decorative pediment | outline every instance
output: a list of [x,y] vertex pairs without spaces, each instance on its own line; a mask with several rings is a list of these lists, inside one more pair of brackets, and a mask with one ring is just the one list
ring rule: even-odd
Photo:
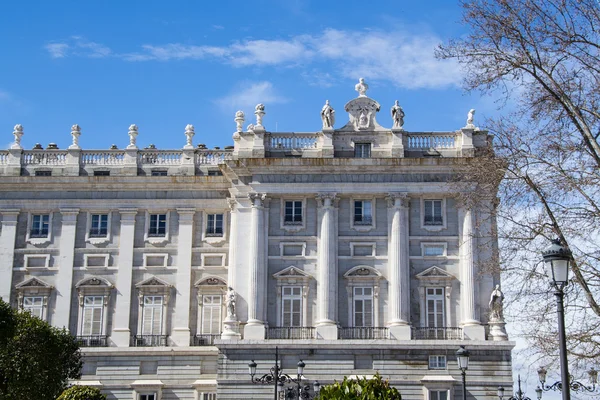
[[283,279],[295,278],[300,279],[311,279],[312,277],[311,275],[293,266],[291,266],[287,268],[274,274],[273,277],[278,280]]
[[455,276],[440,268],[436,266],[433,266],[416,275],[416,278],[422,280],[452,280],[457,278]]
[[367,266],[356,266],[344,274],[344,277],[350,279],[379,279],[382,277],[380,272],[374,268]]
[[214,276],[207,276],[209,277],[204,277],[195,282],[194,285],[195,287],[202,286],[209,286],[213,287],[220,286],[227,286],[227,284],[225,280],[220,277]]
[[91,287],[106,288],[112,288],[114,287],[111,282],[104,278],[95,276],[91,276],[93,277],[88,277],[81,280],[76,284],[76,288],[88,287],[93,288]]
[[53,286],[48,284],[45,282],[35,277],[26,280],[16,285],[16,289],[18,290],[35,289],[45,289],[49,290],[53,289]]
[[172,285],[154,276],[152,276],[148,278],[137,284],[136,285],[137,289],[148,288],[170,288]]

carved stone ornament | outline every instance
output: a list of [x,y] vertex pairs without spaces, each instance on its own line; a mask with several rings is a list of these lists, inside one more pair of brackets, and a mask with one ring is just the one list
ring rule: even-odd
[[345,105],[345,109],[349,114],[349,125],[355,130],[372,130],[379,126],[376,121],[376,113],[380,110],[380,106],[378,102],[365,96],[361,96],[352,100]]
[[203,282],[207,285],[220,285],[223,283],[217,278],[208,278]]
[[129,126],[129,131],[128,133],[130,142],[128,146],[126,147],[129,149],[137,149],[136,143],[136,139],[138,135],[138,129],[137,125],[133,124]]
[[69,149],[80,149],[79,142],[79,137],[81,134],[81,129],[79,125],[75,124],[71,126],[72,143],[69,147]]
[[263,117],[266,113],[265,112],[265,108],[264,104],[260,103],[256,105],[255,109],[256,121],[256,125],[257,127],[261,127],[263,126],[262,121],[263,121]]
[[410,202],[410,198],[407,193],[390,193],[386,196],[387,204],[388,202],[388,207],[402,207],[406,208],[409,207]]
[[248,197],[252,203],[253,208],[254,207],[260,207],[264,204],[263,203],[267,196],[265,193],[250,193],[249,192]]
[[404,122],[404,118],[405,114],[403,110],[399,105],[398,99],[397,101],[396,99],[394,106],[392,106],[391,110],[391,114],[393,122],[393,129],[403,129]]
[[236,299],[237,295],[235,291],[232,287],[229,287],[226,295],[227,317],[230,318],[234,318],[236,315]]
[[329,192],[325,193],[319,193],[316,195],[316,199],[318,204],[318,207],[330,207],[335,205],[335,203],[334,203],[337,199],[337,193]]
[[243,124],[245,120],[245,115],[243,111],[240,110],[236,112],[235,115],[234,121],[236,122],[236,132],[242,132],[243,130]]
[[187,124],[185,128],[186,142],[186,146],[185,144],[184,149],[193,149],[193,145],[192,141],[193,137],[195,134],[194,126],[190,124]]
[[503,313],[503,307],[504,295],[500,289],[500,285],[496,285],[494,289],[491,294],[489,303],[490,317],[490,321],[499,322],[504,322]]
[[332,128],[334,128],[333,127],[335,123],[335,111],[330,105],[329,100],[326,100],[326,102],[321,111],[321,114],[322,124],[323,129]]
[[471,109],[468,113],[466,124],[466,128],[474,128],[474,119],[475,109]]
[[366,91],[367,91],[369,87],[367,83],[366,85],[364,78],[360,78],[359,81],[359,83],[355,85],[355,90],[359,93],[359,97],[366,97]]
[[21,143],[21,139],[24,133],[23,130],[23,126],[20,124],[18,124],[14,126],[13,134],[15,139],[13,144],[11,145],[11,149],[22,149]]

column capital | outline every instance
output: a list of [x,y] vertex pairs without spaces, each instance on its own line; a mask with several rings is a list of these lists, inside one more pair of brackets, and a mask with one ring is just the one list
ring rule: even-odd
[[177,208],[176,210],[178,214],[179,218],[179,223],[185,223],[189,224],[193,223],[193,218],[196,212],[196,208]]
[[316,196],[315,195],[318,205],[318,207],[328,207],[334,206],[338,205],[336,204],[339,199],[337,196],[337,193],[333,192],[325,192],[321,193],[317,193]]
[[62,216],[62,221],[63,225],[68,224],[75,224],[76,222],[77,216],[79,213],[79,209],[77,208],[62,208],[59,210]]
[[257,193],[253,192],[248,194],[248,197],[252,203],[252,207],[261,207],[263,206],[263,202],[265,201],[267,197],[266,193]]
[[408,194],[404,192],[390,192],[386,197],[387,203],[389,208],[408,208],[410,203],[410,198]]
[[20,209],[2,209],[4,210],[0,210],[0,214],[2,215],[2,225],[16,225],[17,223],[18,216],[20,212]]
[[121,216],[121,223],[128,223],[133,224],[138,211],[137,208],[122,208],[118,210]]
[[231,212],[235,212],[238,205],[237,199],[235,198],[227,198],[227,202]]

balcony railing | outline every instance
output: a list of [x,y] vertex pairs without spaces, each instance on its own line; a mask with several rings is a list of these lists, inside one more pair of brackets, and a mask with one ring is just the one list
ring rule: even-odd
[[419,340],[463,340],[463,332],[462,328],[454,327],[441,327],[437,328],[433,327],[421,327],[419,328],[413,328],[412,333],[412,339]]
[[293,133],[271,133],[266,142],[266,147],[271,151],[280,151],[304,149],[317,148],[317,135],[314,133],[305,133],[301,134]]
[[91,336],[76,336],[76,341],[80,347],[107,347],[107,336],[97,335],[93,335]]
[[132,347],[167,347],[167,335],[135,335],[133,336]]
[[410,150],[421,149],[425,150],[430,149],[452,149],[456,147],[456,135],[445,133],[413,133],[408,135],[408,147]]
[[214,340],[220,338],[222,334],[196,334],[192,339],[192,346],[213,346],[214,344]]
[[389,339],[388,328],[382,327],[346,327],[339,330],[339,338],[342,339],[358,340]]
[[315,327],[274,327],[268,329],[267,334],[267,339],[315,339]]

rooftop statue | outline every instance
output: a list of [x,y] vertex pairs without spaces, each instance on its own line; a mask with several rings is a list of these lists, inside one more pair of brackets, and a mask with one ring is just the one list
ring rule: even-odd
[[359,93],[359,97],[365,97],[366,95],[366,91],[367,91],[369,87],[367,83],[366,85],[364,78],[360,78],[359,81],[359,83],[355,85],[355,90]]
[[326,100],[326,102],[321,111],[321,116],[323,124],[323,128],[333,128],[335,121],[335,111],[330,105],[329,100]]
[[398,99],[397,101],[396,99],[394,106],[392,106],[391,110],[391,114],[393,121],[393,128],[402,129],[403,129],[404,122],[404,118],[405,114],[403,110],[399,105]]
[[469,127],[473,126],[474,119],[475,109],[471,109],[468,113],[466,124],[467,124],[467,127]]

